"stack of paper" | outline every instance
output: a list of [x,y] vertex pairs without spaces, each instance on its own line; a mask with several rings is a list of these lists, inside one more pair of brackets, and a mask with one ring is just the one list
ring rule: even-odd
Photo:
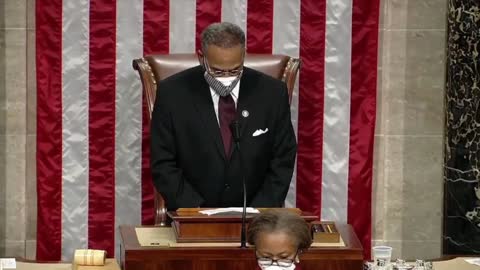
[[[243,208],[241,207],[230,207],[226,208],[221,208],[211,209],[199,211],[200,213],[208,215],[212,215],[226,213],[232,213],[232,212],[241,214],[243,212]],[[247,213],[254,214],[259,213],[259,210],[251,207],[247,207],[246,210]]]
[[15,258],[1,258],[0,261],[0,270],[7,269],[16,269],[16,262]]
[[480,258],[472,258],[470,259],[465,259],[465,261],[471,264],[475,265],[480,266]]

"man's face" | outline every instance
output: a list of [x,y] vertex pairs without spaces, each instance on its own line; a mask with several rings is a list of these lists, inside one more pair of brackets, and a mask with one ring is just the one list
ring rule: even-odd
[[204,55],[205,63],[204,64],[210,74],[216,77],[220,77],[235,76],[239,75],[243,68],[244,54],[244,48],[240,45],[230,48],[224,48],[217,46],[213,45],[209,45]]

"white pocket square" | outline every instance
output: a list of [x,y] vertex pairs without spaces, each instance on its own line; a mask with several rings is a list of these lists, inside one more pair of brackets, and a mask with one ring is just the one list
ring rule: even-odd
[[268,132],[268,128],[265,128],[265,130],[259,129],[258,129],[254,132],[252,136],[254,137],[264,134]]

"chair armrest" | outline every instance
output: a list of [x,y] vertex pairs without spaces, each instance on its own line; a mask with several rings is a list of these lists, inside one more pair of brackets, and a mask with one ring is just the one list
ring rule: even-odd
[[[150,124],[156,93],[157,85],[153,71],[148,62],[143,57],[138,59],[134,59],[132,63],[134,70],[138,71],[141,80],[142,86],[143,99],[145,100],[148,110],[148,119],[147,117],[148,124]],[[167,226],[167,210],[164,199],[160,193],[155,190],[154,200],[155,214],[154,220],[156,226]]]
[[167,210],[164,199],[163,198],[161,194],[155,189],[154,201],[155,213],[155,226],[159,226],[164,227],[169,225],[167,221]]
[[289,99],[289,103],[291,103],[292,96],[295,85],[295,83],[297,76],[301,63],[300,59],[296,58],[290,58],[288,61],[283,73],[282,80],[283,81],[285,82],[287,86]]
[[141,80],[142,86],[142,92],[149,111],[149,121],[151,120],[151,116],[155,100],[157,85],[153,71],[149,64],[144,57],[138,59],[134,59],[132,63],[134,70],[138,71]]

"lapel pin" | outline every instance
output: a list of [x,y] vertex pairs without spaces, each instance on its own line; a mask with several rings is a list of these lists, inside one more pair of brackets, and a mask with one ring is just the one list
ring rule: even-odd
[[249,112],[247,110],[243,110],[242,112],[242,116],[245,118],[249,116]]

